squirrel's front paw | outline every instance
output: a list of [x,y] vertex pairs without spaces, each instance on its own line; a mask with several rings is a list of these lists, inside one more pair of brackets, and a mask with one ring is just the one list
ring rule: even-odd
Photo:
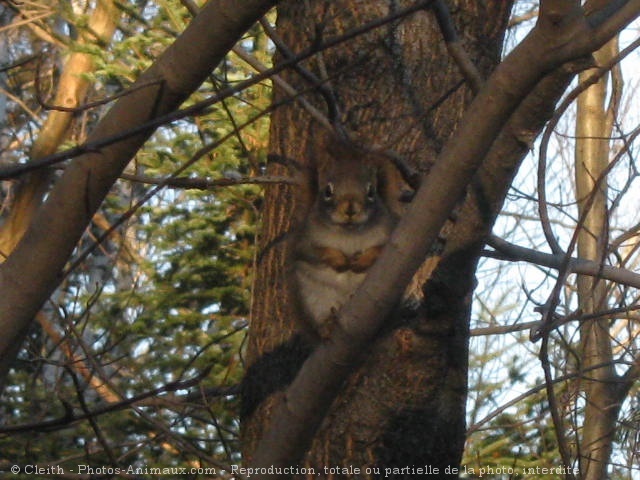
[[341,251],[337,249],[328,247],[321,248],[320,257],[321,262],[327,265],[331,268],[339,272],[343,272],[349,269],[350,262],[348,257]]
[[382,246],[376,246],[368,249],[362,252],[359,252],[354,255],[351,260],[351,270],[356,273],[360,273],[365,271],[376,261],[380,254],[383,248]]

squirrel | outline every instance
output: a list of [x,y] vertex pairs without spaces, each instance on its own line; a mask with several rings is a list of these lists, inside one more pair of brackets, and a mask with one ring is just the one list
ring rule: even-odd
[[293,262],[295,295],[299,300],[307,330],[310,326],[317,336],[325,339],[330,333],[337,310],[348,301],[364,279],[368,270],[378,258],[389,239],[399,217],[385,199],[384,168],[350,148],[334,145],[332,158],[317,167],[316,177],[311,195],[309,208],[299,230],[293,249]]

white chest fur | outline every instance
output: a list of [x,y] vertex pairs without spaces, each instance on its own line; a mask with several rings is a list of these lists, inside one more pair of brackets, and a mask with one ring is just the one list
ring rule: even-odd
[[317,327],[321,327],[334,310],[338,309],[347,302],[364,279],[367,273],[357,273],[349,271],[343,272],[337,272],[328,266],[313,265],[303,261],[297,261],[295,270],[298,289],[306,312]]

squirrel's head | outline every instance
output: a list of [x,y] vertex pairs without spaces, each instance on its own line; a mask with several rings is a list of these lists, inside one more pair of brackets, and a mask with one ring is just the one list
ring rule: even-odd
[[357,227],[367,225],[383,206],[378,190],[378,173],[375,167],[348,158],[343,161],[333,162],[318,171],[318,189],[316,201],[316,208],[325,221],[345,227]]

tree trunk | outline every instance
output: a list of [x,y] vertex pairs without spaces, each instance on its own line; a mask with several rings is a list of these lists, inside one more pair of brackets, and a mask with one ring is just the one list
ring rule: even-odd
[[[576,130],[576,196],[582,223],[577,245],[579,257],[604,264],[608,242],[607,181],[606,175],[609,162],[609,139],[613,133],[612,111],[607,112],[606,104],[607,90],[607,77],[603,77],[600,81],[590,87],[578,98]],[[579,455],[581,478],[587,480],[606,479],[618,413],[621,405],[620,383],[614,370],[612,344],[609,330],[610,322],[608,317],[584,322],[580,326],[583,385],[586,400]],[[584,315],[593,314],[607,309],[608,290],[605,282],[594,277],[578,276],[578,297],[580,310]],[[608,63],[617,53],[617,42],[612,41],[594,55],[599,64]],[[592,72],[588,71],[580,75],[583,80]]]
[[[351,472],[349,478],[377,477],[385,474],[384,468],[423,467],[438,469],[439,478],[458,476],[454,473],[446,474],[447,467],[458,467],[464,443],[469,302],[474,283],[473,278],[479,243],[449,253],[434,277],[430,274],[442,258],[437,254],[426,261],[419,278],[427,279],[425,300],[409,315],[394,314],[372,346],[362,367],[350,377],[315,437],[304,463],[331,477],[324,466],[360,467],[360,473]],[[306,95],[308,100],[339,122],[352,137],[365,146],[396,151],[416,170],[426,173],[455,127],[471,96],[456,63],[450,57],[432,11],[425,10],[383,26],[322,53],[302,66],[324,80],[331,93]],[[310,348],[301,338],[290,285],[287,236],[308,202],[304,189],[288,186],[273,186],[266,191],[261,248],[255,286],[248,356],[249,367],[244,402],[244,450],[248,462],[269,420],[270,412],[282,396],[277,394],[292,380]],[[402,8],[405,2],[365,2],[350,0],[335,2],[317,0],[309,2],[285,2],[278,8],[278,34],[293,51],[299,51],[319,39],[331,39]],[[469,56],[485,77],[497,63],[511,1],[477,2],[461,1],[452,3],[453,19]],[[278,109],[272,117],[271,151],[306,167],[325,156],[322,128],[294,101]],[[300,92],[312,86],[295,73],[288,73],[286,79]],[[413,478],[418,471],[396,471],[392,478]],[[422,299],[423,280],[413,290],[414,297]],[[283,165],[271,165],[282,174]],[[276,103],[285,96],[277,92]]]

